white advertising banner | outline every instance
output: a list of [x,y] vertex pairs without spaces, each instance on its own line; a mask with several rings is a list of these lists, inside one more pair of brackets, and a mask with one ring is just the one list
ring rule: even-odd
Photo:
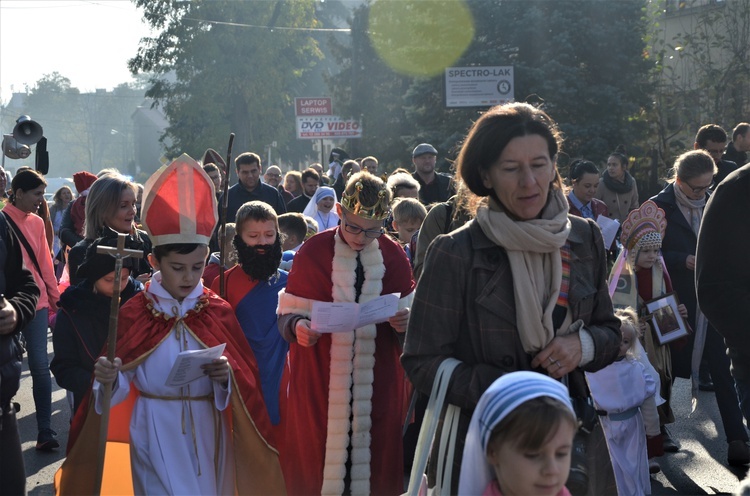
[[338,116],[314,115],[316,116],[300,116],[296,117],[297,139],[314,139],[337,138],[362,138],[362,128],[359,120],[349,119],[344,119]]
[[514,75],[512,66],[502,66],[486,67],[476,66],[474,67],[450,67],[445,70],[445,83],[446,107],[459,107],[492,106],[509,102],[514,100]]

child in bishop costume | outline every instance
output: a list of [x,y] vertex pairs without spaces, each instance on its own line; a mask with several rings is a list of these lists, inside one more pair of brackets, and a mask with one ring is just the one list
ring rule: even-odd
[[[366,172],[360,172],[349,179],[337,211],[342,223],[337,228],[324,231],[306,241],[297,253],[284,291],[279,292],[279,329],[290,343],[288,383],[282,384],[282,390],[287,390],[286,409],[282,414],[284,445],[281,449],[282,468],[290,494],[403,494],[402,427],[403,370],[399,362],[402,336],[406,329],[414,286],[408,260],[402,248],[383,233],[383,222],[389,216],[390,192],[382,180]],[[344,333],[320,334],[309,329],[313,301],[365,303],[383,294],[401,293],[400,310],[386,322],[369,325]]]
[[[71,430],[68,458],[61,469],[58,489],[61,494],[90,494],[96,491],[94,483],[102,393],[105,385],[114,384],[102,493],[127,489],[116,484],[129,481],[122,475],[132,473],[132,489],[137,494],[283,494],[285,490],[277,453],[270,440],[270,424],[262,396],[256,361],[230,306],[200,283],[211,235],[216,223],[216,201],[212,183],[200,166],[185,154],[152,176],[145,186],[142,220],[154,244],[150,262],[157,271],[145,290],[121,308],[114,364],[102,356],[96,363],[93,392],[79,409]],[[181,387],[167,386],[167,377],[179,352],[212,347],[226,343],[223,357],[203,366],[205,376]],[[131,458],[113,460],[117,454]]]

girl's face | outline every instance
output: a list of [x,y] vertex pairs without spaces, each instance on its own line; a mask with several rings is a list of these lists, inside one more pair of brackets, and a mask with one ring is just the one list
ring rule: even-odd
[[64,205],[67,205],[72,199],[72,195],[71,191],[67,189],[63,189],[60,194],[60,197]]
[[291,176],[287,176],[285,179],[284,187],[288,192],[296,194],[297,192],[297,185],[293,178]]
[[599,180],[598,174],[590,173],[584,173],[573,185],[573,191],[576,197],[585,205],[589,203],[595,195]]
[[[114,271],[97,280],[94,284],[94,292],[102,295],[111,298],[114,292],[115,273]],[[122,292],[127,285],[130,273],[130,269],[122,269],[120,279],[120,291]]]
[[623,357],[632,347],[634,343],[635,337],[635,333],[633,328],[631,324],[626,324],[621,326],[621,333],[622,337],[619,349],[618,357]]
[[121,193],[118,207],[113,217],[106,222],[107,226],[120,233],[130,233],[133,227],[133,222],[136,212],[136,193],[130,188],[125,188]]
[[333,198],[331,197],[326,197],[317,202],[318,210],[324,213],[329,213],[333,207],[335,203]]
[[641,249],[638,254],[636,261],[636,267],[643,269],[651,269],[658,259],[659,247],[651,247],[649,248]]
[[501,491],[504,496],[540,495],[549,496],[557,495],[563,487],[568,477],[570,467],[572,446],[575,430],[571,422],[563,420],[558,427],[557,431],[538,451],[522,451],[511,441],[491,443],[488,447],[488,461],[492,466]]
[[624,179],[625,169],[622,163],[618,157],[614,156],[609,156],[607,163],[607,172],[613,179],[620,180]]
[[45,185],[42,184],[36,188],[26,191],[19,188],[15,191],[16,199],[14,204],[19,209],[27,213],[36,213],[44,199]]

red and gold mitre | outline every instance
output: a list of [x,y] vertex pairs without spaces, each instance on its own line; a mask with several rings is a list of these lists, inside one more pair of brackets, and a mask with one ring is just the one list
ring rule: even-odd
[[378,220],[384,220],[388,218],[390,213],[389,196],[387,187],[384,183],[378,194],[376,202],[372,205],[364,205],[360,199],[360,194],[364,186],[361,181],[357,181],[353,193],[350,195],[344,192],[340,203],[342,207],[353,214],[367,219]]
[[163,166],[152,175],[146,183],[144,189],[141,219],[144,227],[148,233],[154,246],[167,244],[188,243],[208,244],[218,220],[217,206],[213,183],[198,163],[185,153],[167,166]]

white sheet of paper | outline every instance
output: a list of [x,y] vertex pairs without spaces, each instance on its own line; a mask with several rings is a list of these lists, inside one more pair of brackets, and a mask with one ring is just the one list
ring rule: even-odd
[[179,353],[167,378],[166,385],[172,387],[178,387],[183,386],[197,379],[205,376],[204,372],[201,366],[221,357],[224,351],[226,344],[223,343],[214,347],[198,350],[192,350],[184,351]]
[[365,325],[387,321],[391,317],[398,311],[398,304],[400,297],[400,293],[393,293],[391,294],[383,295],[366,303],[360,305],[360,309],[358,321],[356,327],[361,327]]
[[620,225],[618,221],[602,215],[599,215],[596,220],[601,229],[605,248],[608,249],[610,248],[614,240]]
[[371,323],[377,323],[385,321],[397,312],[400,292],[381,296],[364,304],[346,303],[314,302],[312,306],[311,329],[320,333],[350,332],[355,329]]

